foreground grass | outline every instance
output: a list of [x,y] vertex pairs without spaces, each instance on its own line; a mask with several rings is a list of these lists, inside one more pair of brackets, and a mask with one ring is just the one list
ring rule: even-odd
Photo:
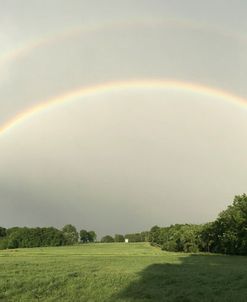
[[194,255],[178,253],[167,253],[146,244],[119,244],[97,244],[68,247],[24,249],[0,251],[0,301],[100,301],[129,301],[156,301],[185,301],[247,301],[247,257],[239,257],[216,255]]

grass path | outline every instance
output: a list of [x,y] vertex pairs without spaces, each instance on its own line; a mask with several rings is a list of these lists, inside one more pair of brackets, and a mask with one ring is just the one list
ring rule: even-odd
[[111,244],[93,244],[69,247],[24,249],[0,251],[0,301],[61,301],[76,302],[83,301],[94,302],[112,301],[110,302],[168,301],[186,302],[193,301],[221,301],[236,302],[247,301],[247,257],[239,257],[216,255],[194,255],[178,253],[167,253],[143,243],[137,244],[128,244],[115,243]]

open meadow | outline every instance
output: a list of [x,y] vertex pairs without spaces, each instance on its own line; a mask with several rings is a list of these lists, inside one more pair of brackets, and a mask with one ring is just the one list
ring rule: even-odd
[[0,251],[0,301],[100,301],[176,301],[180,302],[191,301],[246,301],[247,293],[247,257],[218,255],[171,253],[162,251],[145,243],[126,244],[122,243],[102,244],[98,243],[67,247],[6,250]]

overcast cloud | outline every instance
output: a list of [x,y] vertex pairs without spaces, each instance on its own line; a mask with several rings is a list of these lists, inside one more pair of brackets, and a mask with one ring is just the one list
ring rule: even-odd
[[[15,225],[52,225],[60,227],[67,223],[75,224],[79,228],[94,229],[100,235],[108,233],[138,231],[148,229],[154,224],[165,225],[173,223],[201,223],[211,220],[232,201],[233,197],[246,191],[247,167],[247,106],[230,103],[221,98],[181,90],[143,89],[127,89],[85,98],[52,108],[29,118],[0,136],[0,225],[8,227]],[[247,70],[246,1],[212,1],[84,1],[0,1],[0,126],[17,114],[46,99],[80,87],[112,81],[139,79],[170,79],[201,84],[247,98],[246,74]]]

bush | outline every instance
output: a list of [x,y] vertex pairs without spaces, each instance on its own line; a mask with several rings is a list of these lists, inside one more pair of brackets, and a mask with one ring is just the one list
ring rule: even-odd
[[7,249],[8,245],[8,241],[7,238],[2,238],[4,239],[0,239],[0,250],[2,250]]
[[120,234],[115,234],[114,241],[117,242],[124,242],[125,240],[124,236]]
[[104,243],[110,243],[114,242],[114,240],[112,236],[108,235],[105,235],[107,236],[102,237],[101,242]]

